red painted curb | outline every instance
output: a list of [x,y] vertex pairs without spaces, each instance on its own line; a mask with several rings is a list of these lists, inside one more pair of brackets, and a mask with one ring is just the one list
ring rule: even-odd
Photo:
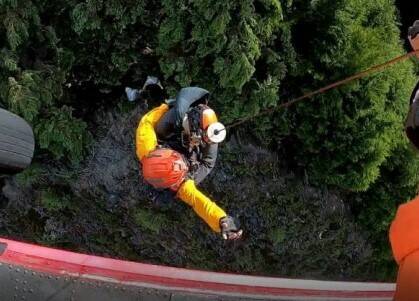
[[28,244],[0,238],[0,244],[7,245],[4,251],[0,256],[0,262],[22,266],[29,269],[59,275],[66,275],[110,281],[145,286],[157,286],[163,289],[200,292],[207,294],[237,294],[244,296],[299,297],[308,299],[321,297],[331,299],[352,300],[356,299],[363,300],[391,300],[394,294],[394,285],[382,283],[330,282],[325,281],[297,280],[281,278],[250,276],[192,270],[132,262],[87,255]]

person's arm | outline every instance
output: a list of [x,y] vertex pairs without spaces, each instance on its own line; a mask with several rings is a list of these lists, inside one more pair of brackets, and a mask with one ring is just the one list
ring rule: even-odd
[[162,117],[168,110],[168,106],[166,104],[162,104],[162,105],[152,110],[143,116],[140,121],[136,131],[136,152],[137,156],[140,161],[157,147],[158,143],[156,134],[154,128],[158,122]]
[[220,223],[220,219],[227,216],[224,210],[221,209],[216,203],[212,201],[200,191],[197,189],[193,180],[186,180],[181,186],[177,192],[176,196],[184,202],[191,206],[200,218],[203,219],[214,232],[221,232]]
[[181,186],[177,192],[176,196],[187,204],[190,205],[200,218],[206,222],[207,224],[214,232],[221,233],[224,239],[233,240],[240,239],[243,233],[233,217],[229,216],[214,202],[197,189],[193,180],[186,180]]
[[[409,28],[408,33],[408,38],[413,50],[418,51],[419,49],[419,20],[416,20],[413,25]],[[419,54],[417,54],[418,59],[419,58]]]
[[198,162],[200,164],[199,165],[196,171],[194,172],[193,176],[194,182],[198,185],[204,180],[214,167],[216,162],[218,150],[218,144],[211,144],[209,145],[203,149],[203,155],[202,159]]
[[419,277],[419,251],[415,251],[408,255],[399,265],[399,271],[397,277],[396,291],[394,297],[394,301],[419,301],[419,289],[418,285]]
[[[411,94],[410,103],[410,107],[407,118],[405,124],[405,132],[407,136],[413,145],[419,150],[419,81]],[[410,40],[411,45],[414,50],[419,51],[419,19],[409,28],[408,36],[409,42]],[[417,55],[419,59],[419,52]]]
[[395,296],[395,301],[419,301],[419,222],[418,216],[419,214],[419,195],[413,200],[399,206],[395,217],[390,227],[389,236],[393,254],[395,260],[399,266]]
[[411,103],[415,102],[419,101],[419,80],[412,92],[410,100],[410,104],[413,104]]

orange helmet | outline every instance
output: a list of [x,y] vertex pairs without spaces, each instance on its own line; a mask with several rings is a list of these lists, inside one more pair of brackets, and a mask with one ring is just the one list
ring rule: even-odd
[[153,187],[162,189],[169,188],[176,191],[185,179],[188,171],[188,166],[185,160],[181,154],[173,150],[165,148],[161,148],[153,151],[147,156],[142,159],[143,173],[144,180],[153,186]]

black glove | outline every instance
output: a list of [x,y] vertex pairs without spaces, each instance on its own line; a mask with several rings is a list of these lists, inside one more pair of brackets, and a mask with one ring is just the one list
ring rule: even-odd
[[141,89],[142,93],[141,97],[157,103],[160,103],[164,101],[167,96],[163,87],[160,81],[157,77],[151,76],[147,76],[147,77],[146,81]]
[[227,216],[220,219],[220,225],[222,237],[226,240],[236,240],[241,238],[243,232],[236,224],[236,222],[233,217],[229,216]]

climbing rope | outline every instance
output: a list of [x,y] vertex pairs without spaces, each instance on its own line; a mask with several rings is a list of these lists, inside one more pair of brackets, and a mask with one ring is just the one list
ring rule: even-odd
[[353,81],[367,76],[371,74],[382,70],[389,66],[408,59],[415,55],[419,55],[419,50],[415,50],[400,56],[381,64],[373,66],[366,70],[355,74],[351,76],[328,85],[317,90],[306,93],[299,97],[292,99],[289,101],[270,108],[265,109],[256,114],[252,116],[246,117],[239,120],[230,124],[226,125],[226,129],[235,127],[248,121],[261,116],[270,114],[280,109],[288,107],[294,104],[303,100],[309,99],[316,95],[324,93],[329,90],[334,89],[338,87],[346,84]]

